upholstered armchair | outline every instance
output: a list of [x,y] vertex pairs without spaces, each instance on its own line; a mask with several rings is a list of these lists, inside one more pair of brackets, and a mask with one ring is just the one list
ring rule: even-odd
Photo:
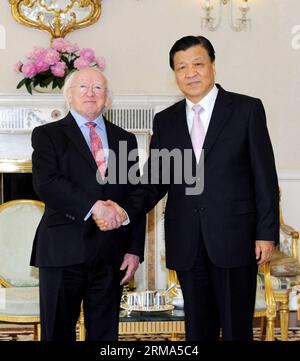
[[[274,252],[270,264],[270,277],[276,308],[279,308],[280,317],[281,339],[284,341],[288,339],[289,315],[289,295],[291,290],[295,287],[300,284],[298,253],[298,247],[299,233],[293,228],[284,223],[282,212],[281,201],[280,202],[280,241],[279,245]],[[264,288],[264,276],[259,271],[258,276],[258,290]],[[300,310],[298,313],[298,318],[299,316]]]
[[292,227],[284,223],[282,208],[281,203],[281,193],[280,196],[280,243],[278,248],[274,254],[271,261],[271,275],[277,277],[282,277],[286,279],[281,279],[281,282],[286,285],[286,288],[289,288],[300,283],[300,272],[299,274],[300,268],[298,252],[299,233]]
[[36,229],[43,214],[45,205],[41,202],[32,200],[15,200],[0,205],[0,300],[0,322],[30,324],[34,324],[34,340],[39,339],[39,291],[38,270],[29,266],[31,250]]
[[[300,268],[298,252],[299,233],[295,229],[284,222],[281,201],[281,193],[280,196],[280,242],[278,247],[274,253],[270,265],[271,278],[275,301],[279,303],[281,316],[281,328],[283,333],[282,338],[287,340],[289,312],[289,291],[299,288],[300,282]],[[300,310],[298,313],[298,319],[300,315]]]

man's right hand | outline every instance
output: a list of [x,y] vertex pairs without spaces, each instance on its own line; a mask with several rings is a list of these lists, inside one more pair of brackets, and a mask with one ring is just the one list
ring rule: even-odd
[[94,220],[101,220],[101,228],[96,221],[98,227],[102,230],[109,230],[119,228],[122,224],[123,223],[123,219],[117,210],[116,206],[113,205],[114,202],[109,201],[107,202],[98,200],[94,205],[92,209],[93,217]]
[[[97,201],[92,210],[93,212],[93,219],[97,225],[100,230],[106,231],[118,228],[123,224],[123,222],[127,220],[127,215],[123,208],[122,208],[116,203],[110,200],[106,201]],[[93,210],[95,206],[95,211]]]

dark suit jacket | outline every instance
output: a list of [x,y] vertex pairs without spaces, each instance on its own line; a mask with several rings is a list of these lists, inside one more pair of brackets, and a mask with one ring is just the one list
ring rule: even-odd
[[[268,240],[278,242],[279,231],[278,184],[272,148],[267,129],[264,109],[260,100],[243,95],[228,92],[218,86],[219,90],[204,144],[204,191],[199,195],[185,195],[188,186],[185,181],[175,185],[174,166],[170,167],[170,184],[157,184],[143,185],[132,193],[129,200],[122,204],[132,220],[142,211],[148,211],[168,192],[168,198],[165,213],[165,238],[167,267],[176,270],[187,270],[192,266],[196,256],[200,232],[202,232],[204,242],[210,259],[217,266],[227,268],[243,266],[255,263],[255,240]],[[157,114],[154,119],[151,149],[183,150],[192,148],[186,117],[186,102],[183,100]],[[149,158],[147,173],[151,173],[150,167],[154,159]],[[195,158],[193,154],[193,166],[195,171]]]
[[[96,201],[110,199],[120,203],[135,186],[128,184],[99,184],[96,180],[97,167],[92,154],[77,124],[70,113],[65,118],[59,121],[38,127],[33,130],[32,139],[33,153],[32,157],[34,189],[40,198],[46,204],[45,212],[38,227],[34,241],[31,260],[31,265],[42,267],[52,267],[72,265],[81,263],[91,259],[99,254],[108,262],[119,267],[125,253],[137,254],[143,260],[145,232],[145,216],[139,219],[129,227],[121,227],[117,230],[102,233],[96,226],[91,217],[86,221],[83,220]],[[108,140],[110,150],[115,152],[117,165],[119,160],[119,141],[127,142],[128,152],[137,148],[136,136],[105,120]],[[108,170],[112,165],[113,157],[109,155]],[[136,163],[128,161],[128,168]]]

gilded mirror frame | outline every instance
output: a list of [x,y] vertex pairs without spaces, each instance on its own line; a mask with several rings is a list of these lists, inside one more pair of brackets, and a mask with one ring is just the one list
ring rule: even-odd
[[[50,33],[51,41],[56,38],[64,38],[69,33],[75,30],[88,26],[97,22],[100,17],[102,8],[101,4],[102,0],[68,0],[70,3],[63,8],[54,8],[46,4],[44,0],[9,0],[13,17],[15,21],[23,25],[41,30]],[[76,5],[79,8],[86,8],[89,12],[87,16],[81,20],[77,19],[75,11],[74,11]],[[22,9],[33,10],[35,6],[39,6],[40,10],[37,15],[35,20],[27,16]],[[49,17],[49,13],[53,18],[47,23],[46,18]],[[64,22],[64,17],[69,17],[70,19]]]

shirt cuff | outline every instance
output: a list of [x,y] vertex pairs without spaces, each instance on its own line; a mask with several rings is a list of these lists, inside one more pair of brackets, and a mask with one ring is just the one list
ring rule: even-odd
[[130,220],[127,212],[123,209],[123,210],[127,217],[126,219],[122,224],[122,226],[125,226],[129,224],[130,222]]
[[87,221],[90,217],[92,214],[92,207],[89,212],[87,214],[84,219],[84,221]]

